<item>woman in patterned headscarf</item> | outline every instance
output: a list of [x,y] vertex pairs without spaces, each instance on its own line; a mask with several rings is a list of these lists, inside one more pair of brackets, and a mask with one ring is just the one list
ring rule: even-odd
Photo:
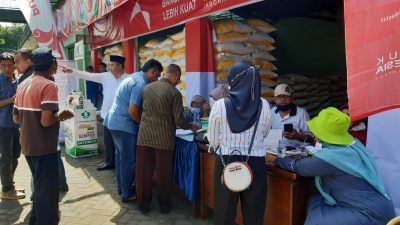
[[[248,189],[240,192],[231,192],[221,181],[224,166],[219,159],[216,164],[214,173],[215,207],[215,225],[230,225],[234,224],[236,214],[237,204],[240,198],[243,217],[243,221],[245,225],[262,225],[264,220],[264,216],[267,188],[265,159],[266,149],[264,139],[268,134],[271,124],[271,114],[268,101],[261,99],[261,85],[260,76],[254,65],[247,61],[239,61],[233,65],[229,72],[228,81],[230,87],[228,96],[215,102],[212,108],[209,119],[209,125],[208,138],[210,145],[217,149],[216,153],[227,163],[237,161],[241,161],[249,154],[249,159],[248,163],[253,173],[253,179],[251,184]],[[248,152],[251,145],[253,134],[254,138],[250,154]]]

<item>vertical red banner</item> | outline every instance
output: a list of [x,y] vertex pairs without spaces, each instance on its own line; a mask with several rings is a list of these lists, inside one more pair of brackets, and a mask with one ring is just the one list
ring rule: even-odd
[[185,29],[186,43],[186,69],[187,73],[186,78],[186,105],[190,107],[191,98],[196,95],[201,95],[208,101],[210,91],[214,89],[215,85],[214,60],[212,36],[212,23],[206,18],[202,18],[200,19],[196,19],[186,23]]
[[379,112],[395,108],[400,108],[400,90],[399,86],[400,82],[400,0],[346,0],[344,3],[345,26],[346,32],[346,45],[349,107],[352,120],[357,120]]

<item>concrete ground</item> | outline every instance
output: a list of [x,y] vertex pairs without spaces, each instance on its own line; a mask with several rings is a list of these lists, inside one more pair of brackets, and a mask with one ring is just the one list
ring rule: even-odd
[[[96,171],[97,164],[102,161],[102,156],[94,156],[86,158],[75,159],[67,155],[63,154],[63,158],[70,191],[65,194],[60,194],[60,207],[61,215],[60,224],[77,225],[77,224],[92,225],[124,224],[135,225],[212,225],[212,219],[204,220],[192,218],[192,206],[190,202],[181,195],[174,193],[173,200],[173,207],[170,213],[166,215],[160,213],[155,193],[153,195],[153,201],[151,212],[143,216],[137,208],[137,203],[122,203],[118,194],[117,195],[116,179],[114,171]],[[21,156],[15,177],[16,187],[26,189],[26,198],[18,201],[14,200],[0,200],[0,225],[23,224],[28,224],[30,215],[31,205],[30,198],[31,192],[30,188],[31,174],[25,158]]]

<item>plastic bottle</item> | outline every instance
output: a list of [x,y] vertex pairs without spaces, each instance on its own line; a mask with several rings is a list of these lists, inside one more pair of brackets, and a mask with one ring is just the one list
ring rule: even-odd
[[201,127],[201,123],[200,114],[196,113],[195,115],[194,113],[194,117],[193,124],[198,125],[200,127]]
[[84,100],[83,95],[80,95],[79,100],[79,104],[77,108],[79,109],[83,109]]
[[283,140],[279,140],[279,144],[277,150],[277,156],[280,157],[285,157],[286,155],[286,148],[285,144]]

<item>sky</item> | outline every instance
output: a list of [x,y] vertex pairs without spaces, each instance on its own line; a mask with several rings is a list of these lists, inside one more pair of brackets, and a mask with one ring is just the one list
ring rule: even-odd
[[0,22],[0,25],[4,27],[5,26],[11,26],[14,24],[12,23],[4,22]]

